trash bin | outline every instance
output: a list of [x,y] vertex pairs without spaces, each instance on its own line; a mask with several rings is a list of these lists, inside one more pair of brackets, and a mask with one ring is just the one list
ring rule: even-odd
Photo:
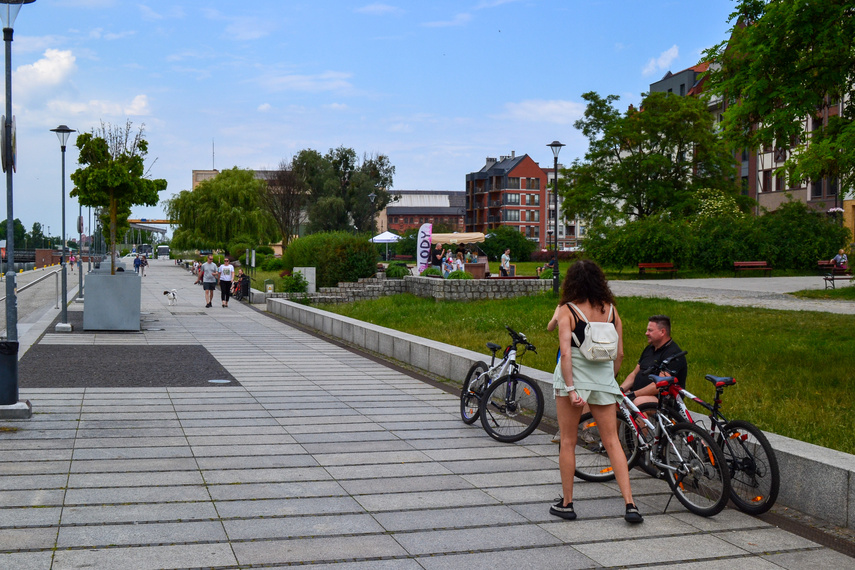
[[15,405],[18,401],[18,385],[17,380],[18,376],[17,372],[18,368],[18,356],[19,342],[12,342],[4,341],[0,343],[0,375],[4,379],[0,384],[0,405]]
[[266,279],[265,281],[264,279],[264,284],[265,292],[268,293],[273,293],[274,291],[274,281],[271,279]]
[[240,281],[241,293],[243,298],[249,298],[250,292],[250,284],[251,282],[249,277],[245,275]]

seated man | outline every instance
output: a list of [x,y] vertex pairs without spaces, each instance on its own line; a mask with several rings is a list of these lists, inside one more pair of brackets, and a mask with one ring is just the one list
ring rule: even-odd
[[536,272],[537,276],[540,276],[544,270],[549,269],[554,269],[555,263],[555,258],[553,257],[548,260],[548,261],[545,265],[540,267],[536,268]]
[[[620,387],[637,405],[647,402],[656,402],[658,398],[658,392],[656,386],[648,377],[662,361],[680,352],[680,348],[671,337],[671,323],[669,317],[662,315],[650,316],[645,335],[648,340],[648,346],[644,349],[636,367],[626,378]],[[680,385],[685,388],[687,375],[687,362],[684,355],[670,362],[669,366],[678,380]],[[659,376],[669,376],[663,370]]]

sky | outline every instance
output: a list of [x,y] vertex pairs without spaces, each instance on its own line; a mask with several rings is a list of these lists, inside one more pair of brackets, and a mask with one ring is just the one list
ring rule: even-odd
[[[565,165],[584,156],[587,144],[573,124],[584,112],[583,92],[620,95],[619,108],[637,104],[652,82],[698,63],[703,50],[727,38],[732,0],[387,0],[255,0],[248,2],[157,0],[38,0],[22,7],[14,25],[12,99],[17,131],[17,172],[14,177],[14,214],[30,232],[34,221],[60,236],[62,197],[62,155],[53,128],[63,124],[84,133],[106,124],[143,126],[149,144],[148,175],[169,182],[161,200],[191,188],[192,169],[272,169],[304,149],[354,148],[359,155],[386,154],[396,169],[393,190],[464,190],[466,174],[481,169],[487,157],[528,154],[544,167],[552,167],[552,153],[546,145],[556,139],[566,144],[558,159]],[[76,234],[77,201],[66,197],[66,233]],[[132,217],[154,219],[166,217],[161,205],[133,208]],[[66,177],[79,166],[73,134],[66,151]],[[74,187],[67,177],[66,194]]]

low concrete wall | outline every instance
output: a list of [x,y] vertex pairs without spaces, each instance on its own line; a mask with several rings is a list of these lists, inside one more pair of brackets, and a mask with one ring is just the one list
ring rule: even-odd
[[[767,432],[778,459],[782,481],[777,504],[793,508],[836,525],[855,529],[855,456]],[[358,347],[410,365],[444,378],[462,382],[471,365],[478,360],[489,361],[489,355],[463,349],[281,299],[267,299],[267,310],[286,319]],[[544,394],[546,417],[556,419],[556,410],[551,386],[552,374],[522,366],[522,373],[537,380]]]

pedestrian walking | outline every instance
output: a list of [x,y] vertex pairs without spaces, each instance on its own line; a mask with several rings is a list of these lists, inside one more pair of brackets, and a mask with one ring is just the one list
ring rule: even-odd
[[234,277],[234,268],[228,258],[229,257],[224,257],[223,263],[219,268],[219,274],[222,306],[227,309],[231,293],[232,282]]
[[217,266],[213,261],[213,256],[211,253],[207,258],[207,262],[200,266],[199,274],[201,279],[206,303],[205,308],[212,308],[213,291],[215,290],[219,275],[217,270]]

